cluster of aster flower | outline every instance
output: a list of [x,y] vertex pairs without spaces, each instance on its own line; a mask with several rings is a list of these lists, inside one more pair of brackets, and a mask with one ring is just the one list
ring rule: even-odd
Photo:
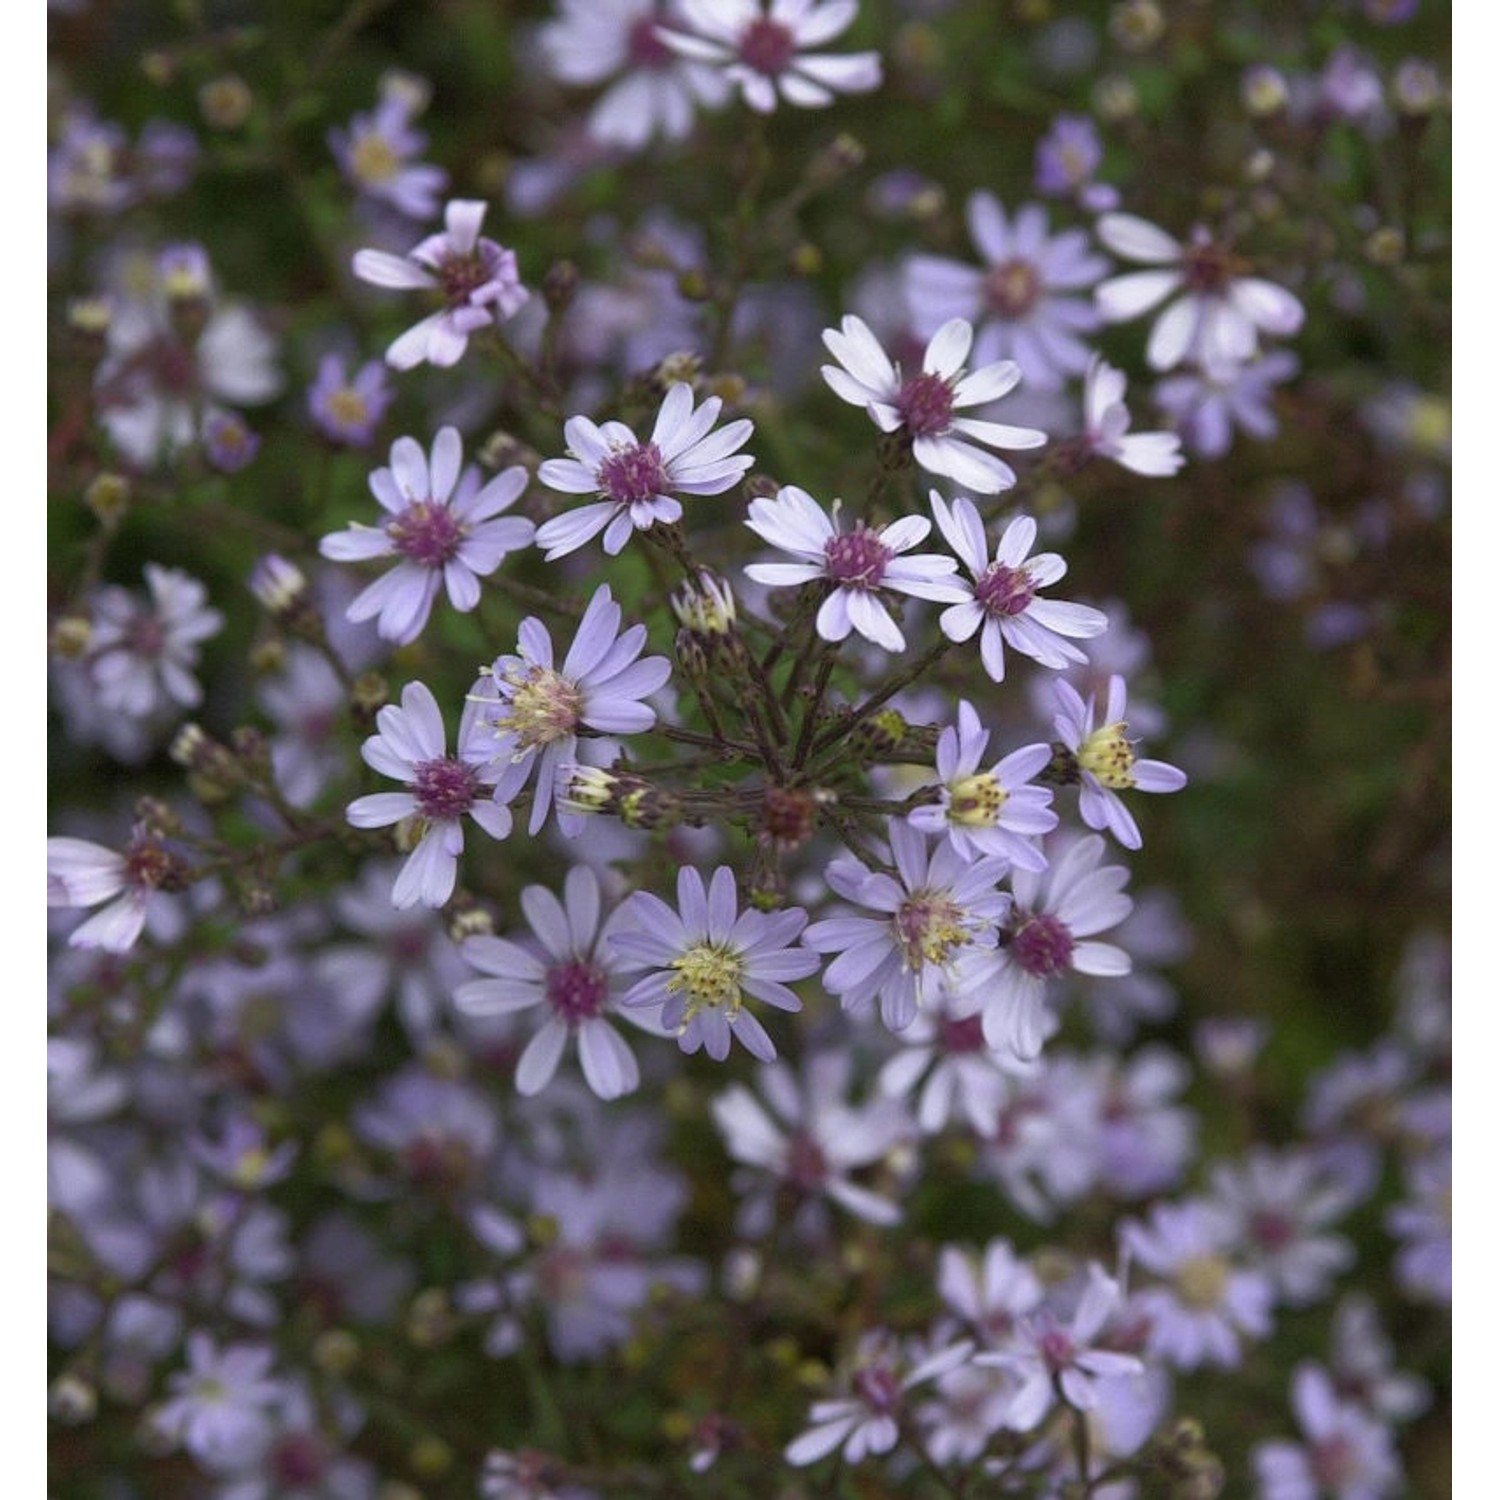
[[[77,512],[49,640],[59,734],[110,795],[57,809],[48,848],[52,1412],[85,1488],[128,1451],[122,1494],[146,1493],[167,1470],[214,1500],[467,1494],[510,1500],[658,1493],[674,1465],[706,1494],[758,1493],[869,1464],[893,1492],[1214,1496],[1231,1476],[1197,1413],[1292,1327],[1283,1411],[1230,1441],[1263,1497],[1400,1494],[1399,1431],[1433,1400],[1427,1382],[1396,1367],[1387,1317],[1451,1302],[1451,1112],[1445,939],[1409,948],[1390,1034],[1311,1076],[1295,1124],[1263,1129],[1265,1030],[1236,1014],[1189,1029],[1168,970],[1193,943],[1174,892],[1137,882],[1137,857],[1170,849],[1190,778],[1147,744],[1212,775],[1214,747],[1176,737],[1147,635],[1130,624],[1127,576],[1096,574],[1089,500],[1122,496],[1143,511],[1242,432],[1269,437],[1268,387],[1293,375],[1309,265],[1245,228],[1174,238],[1110,181],[1093,119],[1059,112],[1035,144],[1034,203],[971,187],[944,235],[921,229],[937,182],[881,178],[867,203],[894,238],[822,305],[817,215],[863,161],[852,136],[803,151],[779,197],[766,186],[786,111],[851,109],[922,55],[923,20],[883,50],[837,50],[877,24],[854,0],[561,0],[511,37],[522,94],[575,117],[575,143],[510,166],[499,213],[496,159],[426,154],[451,145],[441,85],[391,69],[329,119],[330,68],[366,21],[357,7],[288,74],[286,101],[204,85],[199,105],[220,139],[205,170],[283,173],[314,247],[284,306],[226,300],[219,270],[260,299],[244,255],[166,235],[154,219],[72,270],[91,293],[67,304],[69,385],[52,448]],[[148,125],[136,145],[81,103],[62,119],[51,167],[53,209],[73,225],[142,212],[188,183],[195,137]],[[725,172],[628,223],[524,222],[516,205],[564,203],[596,167],[688,153],[713,130],[739,133]],[[1306,526],[1291,516],[1257,557],[1269,589],[1295,569]],[[590,1415],[618,1375],[671,1404]],[[1110,22],[1129,50],[1157,8],[1127,3]],[[1139,374],[1164,419],[1135,426],[1126,394]],[[1328,64],[1328,98],[1358,95],[1357,64]],[[204,65],[201,39],[157,59],[158,72]],[[1111,329],[1161,307],[1142,351]],[[228,31],[207,52],[253,58],[254,38]]]

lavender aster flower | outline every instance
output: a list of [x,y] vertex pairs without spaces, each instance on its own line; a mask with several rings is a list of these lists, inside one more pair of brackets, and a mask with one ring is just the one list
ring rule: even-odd
[[1095,289],[1098,308],[1108,322],[1128,321],[1173,297],[1154,325],[1148,342],[1147,361],[1156,371],[1166,371],[1188,360],[1213,368],[1241,363],[1255,355],[1259,333],[1285,337],[1297,333],[1304,316],[1301,301],[1276,283],[1246,274],[1249,266],[1200,227],[1184,245],[1157,227],[1133,215],[1112,212],[1098,220],[1098,233],[1108,248],[1123,257],[1155,268],[1112,278]]
[[1158,384],[1154,393],[1159,406],[1173,421],[1189,447],[1203,458],[1217,459],[1229,452],[1236,429],[1261,441],[1274,437],[1279,429],[1272,407],[1272,388],[1293,377],[1300,367],[1296,356],[1287,350],[1274,350],[1244,362],[1172,375]]
[[1094,253],[1086,231],[1074,229],[1050,236],[1046,210],[1032,203],[1017,209],[1013,222],[993,194],[982,191],[970,195],[967,207],[967,227],[984,263],[983,269],[950,259],[927,255],[911,256],[905,267],[906,297],[919,333],[927,333],[953,316],[978,324],[974,357],[981,363],[999,359],[1014,360],[1032,389],[1059,390],[1068,377],[1083,374],[1091,352],[1079,335],[1092,334],[1100,325],[1100,316],[1087,296],[1080,296],[1107,272],[1108,262]]
[[1105,847],[1103,839],[1091,834],[1076,841],[1042,876],[1021,867],[1011,872],[1013,906],[986,983],[976,983],[975,992],[983,995],[984,1034],[990,1045],[1030,1059],[1039,1053],[1046,1031],[1044,1001],[1047,982],[1070,972],[1107,976],[1125,974],[1130,968],[1129,954],[1113,944],[1089,940],[1120,923],[1131,912],[1131,899],[1122,892],[1129,873],[1119,866],[1100,866]]
[[847,1380],[850,1395],[814,1402],[808,1417],[812,1425],[785,1449],[785,1461],[799,1467],[814,1463],[842,1446],[844,1461],[854,1464],[871,1455],[889,1452],[897,1443],[907,1391],[966,1362],[973,1348],[967,1341],[950,1344],[923,1358],[914,1344],[899,1341],[880,1329],[861,1338]]
[[1036,522],[1023,514],[1009,521],[991,560],[983,522],[971,499],[956,495],[951,508],[935,489],[929,499],[940,531],[974,580],[959,583],[964,598],[940,615],[940,629],[950,641],[966,641],[979,632],[981,661],[992,681],[1004,681],[1006,644],[1053,670],[1086,661],[1085,655],[1066,638],[1085,639],[1100,635],[1108,626],[1107,616],[1093,607],[1039,598],[1039,591],[1065,576],[1067,563],[1056,553],[1029,555],[1037,534]]
[[[429,688],[417,681],[404,688],[400,707],[388,704],[376,715],[377,733],[363,743],[361,755],[376,771],[408,784],[409,791],[373,794],[356,799],[346,810],[349,822],[359,828],[382,827],[412,818],[416,843],[396,878],[391,902],[401,909],[418,903],[440,907],[451,897],[457,877],[457,859],[463,848],[462,818],[471,816],[492,838],[505,839],[513,826],[509,808],[492,800],[489,793],[512,769],[507,766],[477,766],[461,756],[448,756],[442,715]],[[466,706],[459,738],[461,749],[468,742],[478,721],[477,704]]]
[[378,360],[368,361],[351,377],[347,374],[345,359],[331,352],[320,361],[316,378],[307,395],[309,413],[322,434],[332,442],[357,447],[367,447],[395,396],[385,364]]
[[507,554],[531,544],[534,524],[521,517],[493,519],[519,499],[529,479],[523,466],[508,468],[480,487],[478,468],[462,465],[462,441],[456,428],[444,426],[433,441],[430,462],[415,439],[401,436],[392,446],[389,466],[375,470],[368,479],[371,492],[389,517],[376,527],[357,522],[322,539],[319,552],[334,561],[358,561],[395,556],[398,565],[365,588],[347,607],[347,619],[357,622],[376,617],[381,638],[400,644],[414,642],[424,629],[440,587],[445,587],[451,604],[462,613],[474,609],[480,598],[479,578],[494,571]]
[[1178,473],[1185,461],[1181,453],[1181,440],[1176,434],[1167,432],[1129,433],[1130,415],[1124,403],[1126,381],[1123,373],[1096,357],[1090,363],[1085,376],[1083,399],[1084,441],[1089,452],[1112,460],[1128,470],[1151,477],[1165,477]]
[[445,305],[398,337],[387,350],[386,360],[394,369],[409,369],[425,361],[437,366],[453,366],[464,355],[470,335],[514,315],[527,300],[530,293],[521,285],[514,252],[479,234],[488,205],[480,201],[455,199],[446,204],[444,233],[428,236],[403,257],[372,249],[362,249],[353,256],[353,271],[359,279],[384,288],[438,291]]
[[805,978],[820,966],[816,953],[794,945],[807,920],[801,907],[772,912],[739,911],[734,874],[727,866],[717,867],[706,890],[700,874],[689,866],[678,870],[678,911],[648,891],[635,891],[622,909],[622,924],[611,940],[622,967],[653,970],[628,990],[621,1003],[628,1007],[661,1005],[661,1025],[677,1033],[680,1048],[689,1054],[703,1048],[718,1062],[727,1058],[733,1037],[763,1062],[774,1061],[777,1050],[758,1020],[744,1005],[746,995],[784,1011],[800,1011],[803,1003],[783,981]]
[[1050,197],[1073,197],[1092,210],[1102,211],[1116,207],[1117,195],[1113,189],[1094,182],[1094,175],[1103,160],[1103,151],[1094,122],[1089,116],[1058,114],[1037,144],[1034,167],[1034,184],[1038,192]]
[[174,885],[181,872],[178,862],[151,833],[138,826],[123,854],[83,839],[55,836],[47,839],[48,907],[90,907],[103,905],[103,909],[77,927],[69,937],[69,947],[98,948],[115,954],[129,951],[140,936],[160,887]]
[[1315,1500],[1324,1495],[1336,1500],[1378,1500],[1401,1492],[1403,1477],[1389,1428],[1353,1405],[1340,1400],[1326,1370],[1310,1362],[1298,1365],[1292,1380],[1292,1405],[1304,1435],[1304,1442],[1275,1441],[1258,1445],[1254,1452],[1258,1500]]
[[1037,1310],[1044,1297],[1043,1284],[1025,1261],[1017,1257],[1010,1242],[1000,1237],[990,1241],[981,1256],[975,1256],[953,1245],[944,1245],[938,1259],[937,1291],[946,1309],[958,1318],[984,1348],[1004,1345],[1014,1333],[1021,1319]]
[[759,114],[772,113],[779,97],[803,109],[831,105],[836,93],[868,92],[879,86],[882,76],[879,54],[870,52],[841,55],[803,51],[833,39],[847,29],[857,15],[857,0],[681,0],[680,9],[689,32],[662,27],[656,35],[676,53],[721,68],[724,78],[739,88],[746,103]]
[[839,365],[822,367],[823,378],[842,399],[865,408],[881,432],[902,434],[919,466],[932,474],[946,476],[982,494],[995,494],[1014,486],[1017,477],[1010,467],[975,444],[1004,449],[1031,449],[1046,443],[1045,432],[956,416],[957,409],[994,401],[1011,391],[1021,379],[1021,368],[1010,360],[988,363],[970,373],[964,365],[974,335],[971,325],[959,317],[948,320],[932,336],[923,355],[921,372],[905,379],[862,319],[850,314],[842,319],[841,330],[825,329],[822,340]]
[[205,411],[201,426],[201,437],[205,456],[212,467],[222,474],[237,473],[252,463],[260,448],[261,438],[236,414],[220,410]]
[[1451,1146],[1444,1144],[1406,1164],[1404,1174],[1408,1196],[1387,1212],[1387,1228],[1403,1242],[1395,1266],[1397,1281],[1413,1296],[1442,1305],[1452,1303],[1452,1169]]
[[948,603],[964,597],[961,588],[948,578],[957,568],[952,559],[928,553],[902,557],[929,534],[932,524],[922,517],[904,517],[877,531],[857,522],[854,531],[840,532],[836,523],[840,502],[835,500],[833,520],[804,489],[785,485],[773,499],[759,497],[751,501],[747,526],[768,543],[801,560],[793,563],[752,564],[744,570],[751,579],[772,586],[793,586],[824,579],[831,587],[816,616],[817,633],[826,641],[842,642],[853,630],[887,651],[905,651],[905,637],[877,596],[881,589]]
[[1102,721],[1096,728],[1096,700],[1092,694],[1086,702],[1070,684],[1061,679],[1054,684],[1059,710],[1053,721],[1058,739],[1076,758],[1080,779],[1080,813],[1089,827],[1109,831],[1124,848],[1139,849],[1142,841],[1138,826],[1117,791],[1131,788],[1153,794],[1179,791],[1188,781],[1184,772],[1168,763],[1137,759],[1133,744],[1127,736],[1125,679],[1115,674],[1110,680]]
[[545,1004],[549,1016],[521,1053],[516,1072],[516,1087],[523,1096],[535,1095],[550,1082],[569,1040],[575,1038],[585,1079],[594,1094],[607,1101],[631,1092],[639,1085],[636,1059],[605,1016],[617,1010],[621,990],[619,957],[610,949],[610,936],[618,926],[618,912],[601,923],[601,896],[597,875],[586,865],[574,865],[566,876],[563,904],[542,885],[527,886],[520,899],[536,943],[527,944],[485,935],[470,937],[463,945],[464,957],[488,977],[460,984],[453,997],[459,1009],[475,1017],[502,1014]]
[[1238,1267],[1230,1255],[1239,1242],[1232,1217],[1206,1201],[1194,1200],[1181,1203],[1156,1203],[1148,1223],[1130,1222],[1120,1231],[1124,1245],[1139,1264],[1164,1280],[1132,1295],[1132,1307],[1149,1320],[1148,1348],[1179,1370],[1195,1370],[1206,1363],[1233,1369],[1241,1362],[1241,1337],[1264,1338],[1271,1332],[1272,1287],[1262,1273]]
[[896,873],[873,872],[853,857],[833,860],[825,874],[830,889],[854,904],[883,914],[876,917],[836,917],[810,925],[804,941],[819,952],[838,954],[824,974],[823,984],[848,1010],[862,1014],[878,999],[883,1023],[894,1032],[908,1027],[934,987],[961,985],[959,963],[973,951],[994,947],[996,927],[1009,910],[1009,898],[995,888],[1008,866],[1006,857],[987,855],[969,861],[946,840],[930,851],[926,836],[903,821],[889,823],[890,850]]
[[599,495],[599,502],[551,519],[539,528],[536,539],[549,561],[572,552],[603,530],[605,553],[616,556],[634,531],[680,520],[683,512],[675,494],[714,495],[732,488],[755,461],[752,455],[734,453],[750,438],[754,424],[741,418],[713,432],[723,401],[712,396],[695,408],[691,385],[679,381],[667,392],[648,442],[640,443],[629,428],[613,420],[598,426],[583,415],[570,418],[564,428],[570,457],[544,461],[537,473],[543,484],[566,493]]
[[561,0],[559,17],[543,26],[537,41],[551,74],[565,83],[588,87],[616,79],[593,106],[588,119],[588,133],[598,141],[630,151],[640,150],[656,135],[680,141],[690,133],[698,106],[719,106],[727,99],[731,86],[716,68],[678,56],[659,36],[661,22],[682,24],[681,6],[672,0]]
[[388,97],[372,112],[355,115],[347,128],[330,129],[328,143],[347,181],[365,197],[388,206],[412,220],[423,221],[433,218],[449,177],[442,167],[413,160],[426,149],[426,137],[411,127],[409,106],[399,97]]
[[941,801],[912,810],[907,821],[927,834],[946,835],[961,855],[972,858],[984,855],[1000,855],[1014,866],[1036,870],[1045,868],[1045,858],[1033,840],[1057,827],[1058,818],[1051,810],[1052,793],[1048,788],[1026,785],[1050,762],[1052,751],[1046,744],[1034,744],[1010,753],[985,772],[979,769],[990,735],[967,700],[960,700],[956,725],[946,726],[939,735],[935,758]]
[[282,1385],[268,1377],[273,1361],[272,1351],[249,1344],[231,1344],[221,1351],[207,1333],[193,1332],[187,1340],[188,1369],[169,1377],[169,1399],[154,1413],[153,1426],[183,1445],[193,1457],[211,1471],[222,1472],[254,1461],[271,1440],[274,1430],[271,1412],[282,1396]]
[[[514,796],[537,769],[529,832],[538,833],[552,804],[559,771],[576,759],[577,735],[583,727],[608,735],[646,732],[656,722],[656,711],[641,700],[664,685],[671,673],[671,663],[663,656],[639,658],[648,632],[639,623],[620,633],[621,611],[606,583],[596,589],[560,669],[555,668],[551,636],[535,616],[522,621],[518,635],[518,654],[499,657],[478,681],[469,699],[480,708],[481,720],[495,734],[494,742],[475,740],[467,751],[473,758],[514,764],[518,775],[505,781],[506,794]],[[560,819],[565,830],[582,828],[583,818],[569,813]]]
[[1144,1365],[1132,1355],[1095,1347],[1102,1330],[1122,1306],[1121,1287],[1096,1264],[1089,1264],[1087,1285],[1069,1322],[1065,1325],[1049,1306],[1019,1317],[1006,1347],[976,1354],[974,1364],[1002,1367],[1017,1376],[1020,1383],[1006,1415],[1006,1426],[1016,1431],[1029,1431],[1040,1423],[1059,1396],[1076,1411],[1089,1412],[1099,1403],[1098,1381],[1139,1373]]

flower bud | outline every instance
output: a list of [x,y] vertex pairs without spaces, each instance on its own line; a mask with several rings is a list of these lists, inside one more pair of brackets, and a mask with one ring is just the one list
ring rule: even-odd
[[199,108],[206,123],[215,129],[235,130],[243,126],[248,119],[254,103],[253,94],[244,80],[232,73],[206,82],[200,89],[198,97]]

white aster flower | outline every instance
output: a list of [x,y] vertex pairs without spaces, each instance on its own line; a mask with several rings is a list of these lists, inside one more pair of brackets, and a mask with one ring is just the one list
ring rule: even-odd
[[840,55],[803,51],[834,39],[848,28],[858,13],[856,0],[710,0],[681,0],[681,13],[690,32],[664,28],[657,34],[675,53],[719,67],[725,79],[739,88],[746,103],[760,114],[774,111],[778,96],[798,107],[822,107],[831,104],[837,93],[871,92],[882,82],[881,60],[874,51]]
[[550,488],[567,493],[599,495],[598,502],[550,519],[537,530],[536,541],[550,561],[573,551],[602,531],[604,552],[617,556],[634,531],[680,520],[683,512],[675,494],[714,495],[730,489],[754,463],[753,455],[735,453],[752,436],[753,423],[741,418],[713,431],[723,401],[712,396],[696,407],[690,385],[679,381],[667,391],[648,442],[639,442],[632,430],[616,420],[597,425],[585,416],[570,417],[564,427],[569,457],[544,461],[537,475]]
[[1086,656],[1067,639],[1090,639],[1103,633],[1109,624],[1104,612],[1088,606],[1040,598],[1038,592],[1064,576],[1067,563],[1056,553],[1029,555],[1038,530],[1034,519],[1020,515],[1008,522],[991,561],[984,525],[973,502],[961,495],[954,498],[952,509],[935,489],[929,496],[940,531],[971,574],[972,584],[959,579],[963,600],[941,614],[940,629],[952,641],[964,641],[979,633],[981,661],[992,681],[1004,681],[1006,644],[1052,670],[1087,661]]
[[1211,369],[1241,364],[1256,355],[1259,333],[1285,337],[1297,333],[1305,314],[1298,298],[1270,280],[1248,275],[1249,265],[1199,227],[1184,245],[1161,229],[1133,215],[1112,213],[1101,216],[1096,229],[1106,246],[1120,256],[1154,268],[1112,278],[1095,289],[1096,304],[1108,322],[1124,322],[1141,315],[1168,298],[1174,298],[1157,319],[1147,345],[1147,359],[1152,368],[1162,372],[1189,361]]
[[1123,373],[1096,356],[1090,363],[1085,376],[1083,396],[1084,440],[1089,452],[1110,459],[1129,470],[1150,477],[1166,477],[1176,474],[1185,463],[1178,434],[1167,432],[1129,433],[1130,415],[1124,403],[1126,380]]
[[907,379],[886,354],[868,326],[856,315],[843,318],[841,330],[825,329],[822,341],[840,364],[821,367],[825,381],[842,399],[865,408],[882,433],[904,432],[917,464],[932,474],[945,476],[982,494],[995,494],[1014,486],[1017,477],[1009,465],[975,445],[1018,451],[1042,446],[1048,439],[1043,431],[954,415],[957,409],[993,402],[1011,391],[1022,377],[1019,365],[1005,359],[969,372],[963,367],[973,340],[973,326],[958,317],[943,323],[926,346],[921,372]]
[[[747,525],[766,542],[801,561],[749,565],[745,571],[752,580],[772,586],[793,586],[825,579],[832,587],[816,614],[816,629],[824,641],[842,642],[853,630],[887,651],[903,652],[906,640],[878,594],[884,590],[942,602],[957,602],[966,592],[950,579],[956,568],[953,559],[932,554],[901,556],[928,536],[932,524],[922,517],[903,517],[877,531],[857,522],[855,529],[844,533],[807,492],[795,486],[784,486],[773,499],[759,497],[751,502]],[[842,502],[834,501],[835,516]]]

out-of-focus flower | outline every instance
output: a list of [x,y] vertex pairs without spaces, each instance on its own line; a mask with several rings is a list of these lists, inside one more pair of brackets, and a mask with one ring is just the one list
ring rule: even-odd
[[347,530],[323,537],[319,550],[326,557],[343,563],[395,556],[398,565],[366,587],[347,608],[347,618],[356,622],[377,617],[381,637],[401,645],[416,640],[425,626],[439,590],[445,586],[451,605],[461,612],[473,611],[480,598],[479,578],[494,571],[507,554],[530,545],[534,535],[533,522],[519,517],[496,518],[519,498],[529,481],[526,469],[518,465],[505,470],[481,486],[477,466],[463,466],[462,441],[456,428],[444,426],[434,439],[430,461],[414,438],[399,437],[391,448],[390,464],[369,475],[370,491],[389,517],[376,527],[353,522]]
[[1259,1444],[1253,1453],[1259,1500],[1313,1500],[1322,1495],[1337,1500],[1381,1500],[1400,1491],[1403,1477],[1389,1428],[1356,1407],[1340,1400],[1326,1371],[1313,1363],[1299,1364],[1292,1381],[1292,1406],[1305,1437],[1302,1443],[1279,1441]]
[[1129,433],[1130,415],[1124,403],[1126,380],[1122,372],[1105,363],[1096,356],[1090,363],[1085,376],[1083,398],[1084,440],[1089,452],[1112,460],[1128,470],[1148,477],[1165,477],[1178,473],[1185,461],[1181,449],[1181,440],[1174,432]]
[[91,907],[110,903],[74,930],[69,939],[70,947],[101,948],[110,953],[125,953],[135,945],[146,923],[149,909],[162,885],[172,886],[181,871],[176,859],[152,833],[138,827],[123,854],[83,839],[51,836],[47,841],[48,907]]
[[822,342],[840,363],[821,367],[824,379],[842,399],[865,408],[881,432],[902,434],[919,466],[983,494],[995,494],[1014,486],[1017,477],[1007,464],[982,450],[979,445],[1005,449],[1031,449],[1045,444],[1045,432],[954,415],[958,409],[993,402],[1013,389],[1021,377],[1021,370],[1013,361],[998,361],[969,372],[964,365],[973,336],[972,327],[961,318],[951,319],[934,333],[923,355],[921,372],[905,379],[862,319],[848,314],[838,330],[825,329]]
[[837,93],[862,93],[878,88],[882,80],[880,56],[873,51],[839,55],[805,51],[838,37],[856,19],[857,0],[680,0],[680,12],[688,30],[663,27],[656,33],[661,41],[679,55],[718,67],[727,81],[738,87],[746,103],[758,113],[772,113],[779,98],[802,108],[831,105]]
[[316,378],[307,393],[309,413],[321,433],[332,442],[358,447],[368,446],[395,395],[385,364],[378,360],[366,361],[352,377],[347,374],[346,360],[336,353],[329,353],[320,361]]
[[604,552],[617,555],[634,532],[681,519],[682,507],[674,495],[715,495],[730,489],[754,463],[753,455],[735,453],[752,436],[753,423],[741,418],[713,431],[723,401],[712,396],[696,407],[691,386],[679,381],[666,393],[649,441],[641,444],[629,428],[614,420],[597,425],[583,415],[570,418],[564,428],[569,457],[544,461],[537,473],[543,484],[566,493],[599,495],[599,501],[550,519],[539,528],[535,539],[549,561],[572,552],[602,531]]
[[169,1399],[153,1413],[153,1427],[179,1443],[211,1472],[222,1472],[245,1465],[259,1456],[273,1436],[272,1410],[282,1395],[282,1384],[268,1377],[275,1357],[270,1349],[248,1344],[231,1344],[221,1350],[208,1334],[194,1331],[187,1340],[188,1368],[169,1377]]
[[371,112],[354,115],[347,128],[331,128],[328,143],[347,181],[363,196],[390,207],[410,219],[422,222],[434,217],[449,177],[442,167],[414,160],[427,148],[426,136],[412,128],[409,106],[398,97],[387,97]]
[[984,263],[982,269],[951,259],[928,255],[913,255],[905,264],[905,292],[918,332],[925,334],[953,316],[976,324],[975,361],[1014,360],[1031,389],[1057,391],[1068,377],[1083,374],[1092,352],[1080,336],[1095,332],[1102,320],[1087,292],[1108,271],[1108,261],[1095,253],[1086,232],[1075,228],[1050,237],[1046,211],[1036,204],[1023,205],[1011,221],[993,193],[972,193],[966,210],[970,235]]
[[1156,268],[1111,278],[1096,288],[1095,300],[1107,322],[1126,322],[1173,298],[1154,326],[1147,345],[1147,360],[1153,369],[1163,372],[1189,360],[1211,370],[1242,363],[1256,355],[1258,335],[1291,336],[1301,327],[1304,314],[1300,300],[1277,283],[1250,275],[1247,263],[1200,228],[1184,245],[1159,228],[1133,215],[1111,212],[1098,221],[1098,233],[1107,247],[1122,257]]
[[1300,366],[1296,356],[1288,350],[1274,350],[1241,363],[1183,372],[1158,382],[1154,394],[1158,405],[1172,420],[1189,448],[1204,458],[1220,458],[1230,450],[1236,429],[1260,441],[1275,437],[1279,427],[1272,408],[1273,388],[1295,376]]
[[399,336],[386,351],[386,360],[393,368],[407,370],[425,361],[442,368],[459,362],[473,333],[514,316],[530,295],[521,282],[514,252],[479,234],[488,206],[481,201],[454,199],[445,206],[445,232],[425,238],[403,257],[369,248],[355,252],[353,272],[361,280],[387,289],[436,291],[445,305]]

